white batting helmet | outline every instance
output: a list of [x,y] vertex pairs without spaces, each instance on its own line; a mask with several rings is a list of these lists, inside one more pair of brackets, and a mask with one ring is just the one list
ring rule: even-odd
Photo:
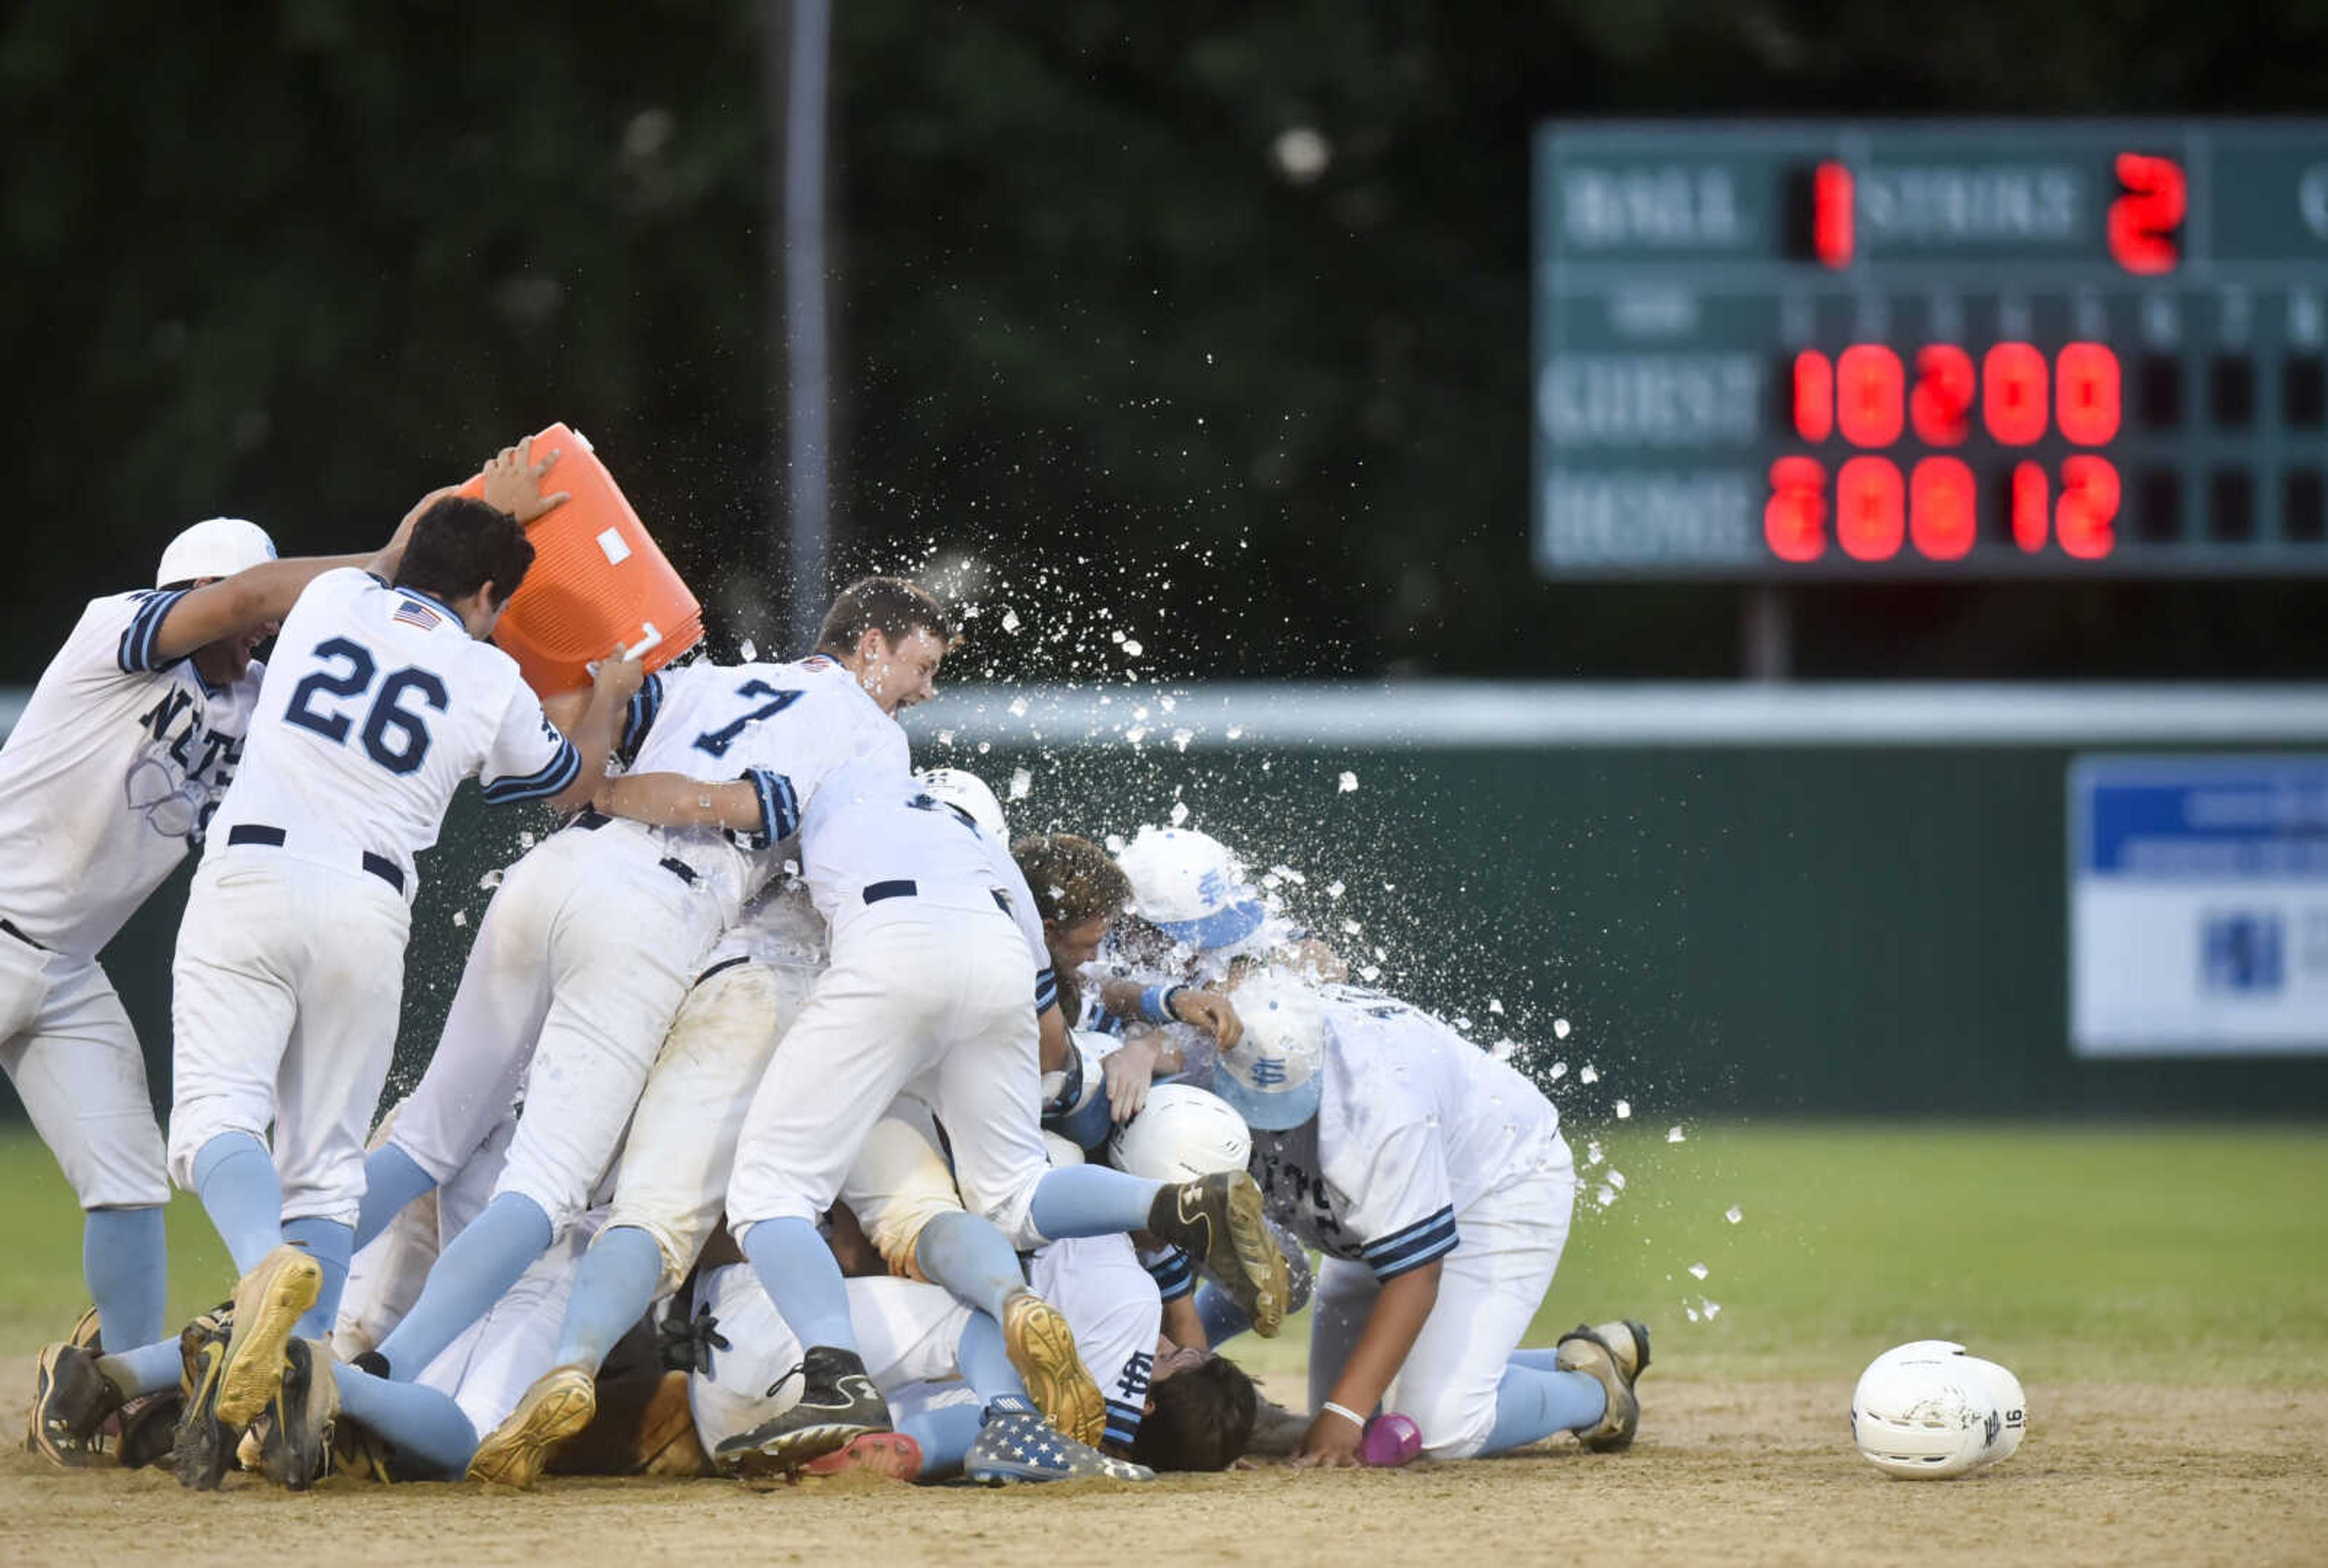
[[217,517],[196,523],[178,534],[164,549],[156,574],[156,587],[203,578],[226,577],[278,557],[270,537],[255,523],[239,518]]
[[1316,1114],[1322,1093],[1325,1045],[1324,1012],[1315,991],[1286,972],[1266,969],[1239,984],[1230,997],[1244,1029],[1237,1045],[1221,1055],[1214,1078],[1213,1091],[1254,1129],[1281,1131],[1299,1126]]
[[1252,1135],[1240,1114],[1216,1094],[1191,1085],[1166,1083],[1152,1087],[1141,1112],[1112,1132],[1108,1143],[1112,1162],[1120,1169],[1148,1179],[1177,1184],[1209,1175],[1246,1169],[1252,1152]]
[[1009,838],[1006,816],[997,797],[984,781],[964,770],[950,768],[931,768],[919,771],[915,779],[931,796],[962,812],[988,836],[1007,846]]
[[1131,884],[1138,914],[1177,942],[1199,952],[1214,952],[1244,944],[1263,928],[1268,911],[1257,889],[1246,880],[1243,867],[1224,843],[1195,829],[1143,826],[1116,860]]
[[1928,1339],[1900,1346],[1877,1357],[1862,1376],[1852,1397],[1854,1439],[1863,1457],[1888,1474],[1909,1479],[1946,1479],[2004,1459],[2017,1450],[2025,1430],[2025,1403],[2019,1381],[2003,1366],[1967,1355],[1961,1344]]

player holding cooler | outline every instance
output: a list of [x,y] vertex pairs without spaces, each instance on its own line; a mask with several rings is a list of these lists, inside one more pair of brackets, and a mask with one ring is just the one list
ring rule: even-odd
[[[325,573],[311,584],[282,627],[277,671],[254,715],[244,765],[212,824],[211,849],[192,885],[174,965],[176,1085],[169,1140],[174,1177],[199,1196],[240,1272],[230,1339],[203,1346],[200,1380],[181,1422],[177,1449],[182,1480],[213,1487],[234,1455],[234,1434],[281,1392],[289,1336],[329,1332],[363,1191],[363,1143],[393,1054],[417,853],[433,844],[456,785],[478,775],[489,803],[582,804],[599,783],[621,709],[643,675],[635,662],[608,657],[571,742],[552,727],[511,658],[485,642],[533,559],[520,518],[486,502],[448,495],[418,516],[393,585],[359,570]],[[514,491],[529,514],[548,510],[527,455],[512,447],[488,467],[496,494]]]
[[1633,1321],[1577,1329],[1549,1351],[1517,1348],[1555,1272],[1567,1235],[1576,1181],[1555,1109],[1530,1082],[1422,1011],[1381,994],[1338,985],[1314,989],[1281,972],[1261,970],[1232,992],[1245,1028],[1243,1040],[1222,1056],[1213,1087],[1255,1131],[1251,1167],[1276,1218],[1326,1254],[1316,1295],[1310,1367],[1311,1423],[1294,1462],[1310,1467],[1356,1464],[1365,1424],[1378,1406],[1400,1410],[1417,1422],[1428,1456],[1449,1460],[1501,1452],[1570,1430],[1591,1450],[1628,1447],[1638,1422],[1634,1381],[1649,1362],[1647,1329]]
[[[202,845],[217,798],[235,774],[264,670],[252,654],[316,576],[341,568],[394,571],[417,507],[380,553],[278,560],[268,534],[249,521],[216,517],[183,530],[163,551],[155,588],[94,599],[45,671],[0,755],[0,1063],[86,1211],[84,1271],[105,1343],[124,1353],[164,1334],[165,1158],[137,1040],[97,955],[190,850]],[[89,1437],[57,1405],[95,1399],[107,1413],[122,1397],[82,1347],[57,1344],[42,1353],[29,1440],[34,1450],[58,1463],[86,1463]]]

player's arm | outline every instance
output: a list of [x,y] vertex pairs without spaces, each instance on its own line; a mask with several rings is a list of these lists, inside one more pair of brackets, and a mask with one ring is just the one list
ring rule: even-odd
[[643,677],[637,662],[614,656],[599,662],[587,706],[570,737],[551,726],[541,705],[510,670],[512,691],[496,737],[480,771],[483,795],[489,805],[540,803],[566,811],[586,804],[603,782],[615,728],[624,709]]
[[626,707],[644,680],[645,671],[637,660],[624,656],[600,659],[595,671],[588,704],[568,742],[579,756],[582,765],[571,783],[558,794],[549,797],[549,804],[559,811],[572,811],[588,803],[602,784]]
[[1376,1407],[1397,1376],[1437,1301],[1441,1262],[1436,1256],[1383,1282],[1354,1348],[1330,1395],[1329,1404],[1342,1408],[1318,1411],[1292,1462],[1298,1468],[1340,1468],[1356,1465],[1364,1420]]
[[1100,995],[1103,1009],[1116,1018],[1158,1023],[1182,1022],[1207,1030],[1223,1051],[1234,1047],[1242,1037],[1242,1023],[1227,996],[1196,985],[1143,985],[1139,978],[1118,976],[1101,981]]
[[770,845],[792,835],[798,828],[798,810],[788,778],[756,766],[737,780],[714,783],[671,772],[627,775],[603,781],[591,803],[601,812],[663,827],[722,829]]

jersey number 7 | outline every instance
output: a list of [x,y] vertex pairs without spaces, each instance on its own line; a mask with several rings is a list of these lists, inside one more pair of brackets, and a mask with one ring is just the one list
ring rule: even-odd
[[[420,714],[401,706],[408,693],[440,713],[448,708],[448,692],[441,678],[413,666],[392,671],[380,684],[363,722],[360,738],[370,758],[394,775],[408,775],[420,766],[433,743]],[[347,665],[344,674],[319,669],[303,678],[293,691],[285,713],[285,721],[344,745],[354,720],[347,711],[317,711],[314,704],[319,696],[342,699],[359,698],[373,686],[378,666],[370,650],[344,637],[333,637],[317,644],[312,656],[318,661]]]
[[764,696],[770,699],[717,730],[699,734],[693,742],[694,747],[716,757],[722,757],[748,725],[783,711],[800,699],[803,692],[797,690],[779,690],[758,679],[752,679],[742,683],[737,690],[740,697]]

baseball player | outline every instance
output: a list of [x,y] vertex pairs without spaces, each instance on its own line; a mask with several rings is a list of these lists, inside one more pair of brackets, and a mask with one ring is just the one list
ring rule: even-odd
[[[174,1177],[200,1197],[239,1269],[231,1338],[187,1405],[177,1443],[182,1481],[215,1487],[242,1428],[277,1394],[291,1332],[308,1314],[311,1338],[331,1325],[363,1190],[363,1143],[393,1052],[416,853],[432,845],[455,786],[479,775],[488,803],[583,804],[598,784],[624,703],[642,678],[635,661],[605,658],[572,741],[554,728],[511,658],[486,642],[533,554],[515,515],[455,494],[435,502],[418,518],[393,585],[360,570],[324,573],[309,585],[280,631],[277,667],[252,718],[244,762],[214,821],[210,850],[192,886],[174,963],[174,1095],[169,1142]],[[512,447],[488,465],[495,476],[540,477],[525,451]],[[285,1220],[314,1220],[303,1245],[285,1240]]]
[[1284,971],[1260,970],[1232,992],[1246,1028],[1239,1046],[1223,1055],[1213,1087],[1254,1130],[1252,1164],[1274,1216],[1327,1255],[1318,1285],[1310,1366],[1311,1419],[1296,1465],[1355,1465],[1365,1422],[1397,1385],[1391,1404],[1418,1422],[1425,1453],[1441,1460],[1500,1452],[1569,1430],[1595,1451],[1629,1446],[1639,1422],[1633,1382],[1649,1362],[1647,1329],[1633,1321],[1575,1329],[1549,1351],[1517,1348],[1555,1271],[1567,1235],[1576,1178],[1554,1108],[1529,1081],[1425,1013],[1375,991],[1311,985]]
[[[203,835],[239,760],[264,669],[252,654],[317,576],[344,568],[394,573],[418,506],[378,554],[278,560],[267,533],[243,519],[214,518],[182,531],[163,551],[155,588],[94,599],[42,677],[0,757],[0,1064],[85,1208],[84,1272],[104,1342],[118,1353],[103,1370],[86,1347],[53,1344],[40,1356],[30,1437],[34,1449],[58,1463],[85,1463],[97,1425],[129,1395],[175,1385],[174,1339],[163,1342],[167,1173],[139,1045],[97,954]],[[138,1367],[121,1358],[148,1345],[158,1347]]]
[[729,1188],[728,1216],[761,1282],[803,1345],[801,1399],[742,1438],[778,1468],[795,1468],[867,1432],[889,1429],[888,1413],[857,1354],[840,1275],[814,1225],[839,1194],[868,1135],[900,1094],[912,1087],[943,1117],[963,1200],[1017,1247],[1048,1239],[1149,1228],[1216,1262],[1244,1287],[1262,1332],[1274,1332],[1285,1289],[1285,1263],[1266,1234],[1256,1189],[1242,1177],[1172,1187],[1091,1167],[1047,1170],[1037,1126],[1039,962],[1017,919],[991,845],[967,817],[944,808],[894,764],[868,758],[831,780],[803,812],[799,840],[804,879],[831,931],[831,961],[753,1098]]
[[[904,768],[907,746],[895,712],[927,695],[953,624],[927,594],[896,579],[868,578],[841,595],[816,655],[793,664],[699,665],[662,672],[629,708],[620,749],[638,771],[602,791],[602,803],[637,823],[587,812],[512,869],[487,912],[436,1053],[388,1146],[367,1164],[384,1172],[379,1213],[443,1177],[525,1082],[526,1106],[495,1200],[441,1257],[418,1304],[376,1351],[391,1376],[414,1376],[488,1308],[572,1220],[616,1152],[649,1073],[710,945],[779,869],[779,849],[830,779],[859,765]],[[648,1303],[669,1269],[652,1228],[625,1222],[612,1228],[574,1297],[573,1367],[593,1369]],[[525,1413],[526,1451],[587,1423],[587,1369],[569,1389],[544,1389]],[[716,768],[742,772],[740,783],[712,786],[682,776]]]

